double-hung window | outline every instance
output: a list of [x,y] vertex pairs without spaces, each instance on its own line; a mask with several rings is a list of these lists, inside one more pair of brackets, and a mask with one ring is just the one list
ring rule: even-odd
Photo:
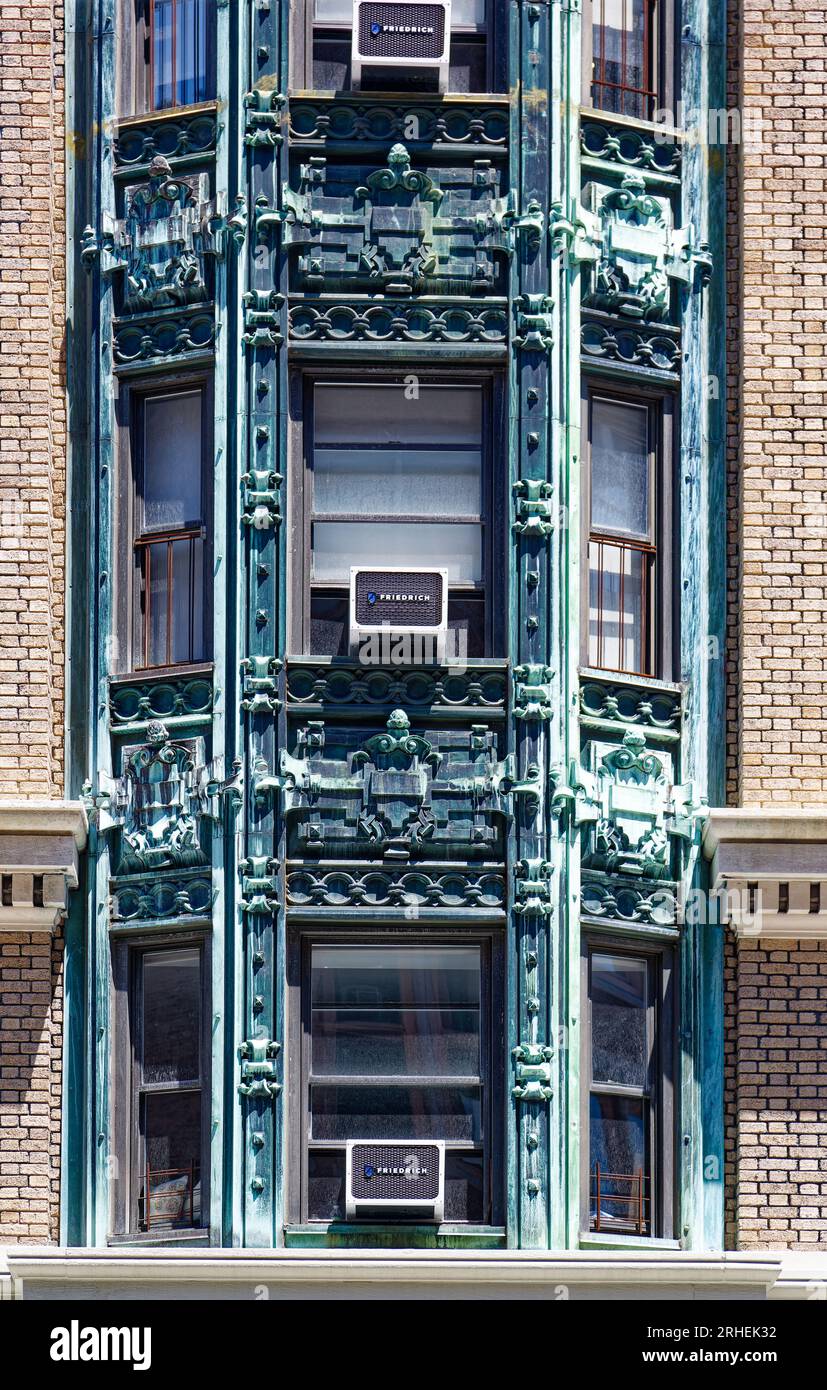
[[303,578],[294,588],[297,612],[293,627],[300,650],[322,655],[345,655],[348,649],[348,590],[351,566],[435,567],[448,569],[448,622],[457,635],[457,647],[473,657],[493,654],[499,620],[492,589],[491,383],[381,380],[366,384],[332,379],[310,383],[305,400],[304,532],[293,546],[294,575]]
[[588,1135],[588,1165],[584,1173],[583,1196],[587,1229],[597,1233],[648,1236],[671,1236],[673,1203],[672,1188],[672,1060],[674,1053],[672,1010],[671,955],[669,951],[622,946],[593,938],[584,947],[584,992],[587,1002],[584,1130]]
[[671,592],[671,489],[670,440],[671,402],[667,399],[622,397],[594,388],[586,399],[585,555],[583,604],[586,616],[583,659],[588,666],[602,670],[669,679],[671,672],[671,614],[675,603]]
[[344,1217],[345,1142],[349,1140],[444,1140],[446,1144],[446,1222],[490,1223],[499,1213],[496,1133],[499,1123],[496,1070],[492,1065],[492,1035],[501,1022],[500,966],[496,935],[440,935],[433,938],[402,941],[381,935],[345,941],[309,937],[304,940],[302,973],[303,1153],[294,1155],[303,1172],[302,1220],[329,1221]]
[[155,668],[201,661],[208,655],[208,606],[205,589],[208,536],[209,498],[204,464],[209,433],[208,391],[204,383],[187,389],[173,389],[136,395],[133,407],[133,462],[135,482],[133,504],[134,601],[133,605],[134,667]]
[[206,948],[203,939],[173,942],[168,938],[164,943],[118,944],[114,964],[119,1070],[115,1104],[115,1127],[121,1152],[113,1215],[115,1234],[154,1233],[203,1227],[208,1221],[206,1185],[209,1120],[207,986]]
[[653,120],[660,98],[664,18],[663,11],[669,7],[663,0],[592,0],[584,8],[584,57],[588,65],[585,100],[595,109],[639,120]]
[[215,98],[215,42],[216,0],[133,0],[135,7],[135,54],[136,60],[134,106],[135,112],[158,111],[210,101]]

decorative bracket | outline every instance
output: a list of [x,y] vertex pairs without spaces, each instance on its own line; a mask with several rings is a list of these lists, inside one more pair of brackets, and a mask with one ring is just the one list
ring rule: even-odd
[[524,858],[517,863],[517,872],[520,876],[515,879],[516,900],[514,904],[514,912],[520,916],[551,916],[553,912],[550,889],[549,878],[553,867],[550,861],[540,858]]
[[277,882],[274,875],[277,869],[277,860],[268,857],[254,856],[241,861],[239,866],[242,876],[242,911],[253,916],[271,916],[278,909]]
[[281,1045],[277,1042],[266,1039],[245,1040],[239,1047],[238,1053],[241,1064],[241,1078],[238,1088],[239,1094],[245,1098],[254,1099],[273,1100],[278,1096],[282,1088],[276,1080],[276,1068],[275,1061],[281,1049]]
[[[527,765],[524,778],[519,780],[514,777],[512,773],[507,773],[502,780],[503,789],[515,797],[525,797],[527,811],[530,817],[536,816],[539,811],[541,803],[543,781],[540,768],[537,763],[532,762]],[[513,755],[509,754],[506,763],[513,769]]]
[[277,687],[275,676],[281,669],[283,664],[279,658],[259,655],[244,658],[240,664],[243,675],[243,697],[241,701],[242,710],[254,714],[274,715],[281,707],[281,702],[277,697]]
[[244,293],[242,300],[244,307],[244,321],[245,331],[242,336],[242,341],[246,346],[257,348],[278,347],[283,341],[283,336],[280,331],[278,311],[284,302],[284,295],[274,291],[253,290]]
[[515,704],[512,713],[517,720],[548,722],[552,716],[551,688],[549,682],[554,670],[548,666],[534,663],[528,663],[514,667],[515,689]]
[[517,518],[512,525],[512,530],[517,534],[532,538],[544,539],[550,535],[554,529],[551,506],[548,500],[551,496],[553,491],[552,485],[544,480],[529,480],[523,479],[514,483],[513,491],[517,501]]
[[279,112],[286,102],[286,97],[279,92],[256,89],[246,94],[243,99],[246,115],[245,146],[254,147],[275,148],[283,143],[283,137],[279,129],[280,121]]
[[248,208],[247,199],[245,193],[239,193],[235,200],[235,212],[228,218],[227,225],[230,237],[237,249],[240,250],[244,243],[248,228]]
[[515,299],[516,321],[516,334],[513,341],[516,346],[532,351],[549,352],[554,345],[554,327],[552,313],[554,301],[545,295],[532,293],[520,295]]
[[511,1050],[515,1068],[515,1084],[512,1089],[512,1095],[519,1101],[548,1103],[552,1098],[553,1092],[551,1086],[551,1062],[553,1058],[553,1048],[539,1044],[522,1044]]
[[546,223],[545,213],[540,203],[535,199],[530,199],[523,214],[517,214],[516,207],[518,199],[516,193],[512,188],[508,196],[508,204],[500,219],[500,224],[508,232],[510,248],[514,252],[522,240],[529,252],[535,252],[540,246]]
[[713,260],[709,243],[701,240],[695,246],[693,228],[690,226],[673,231],[671,241],[672,253],[666,264],[666,274],[671,278],[691,286],[695,281],[702,287],[706,287],[711,279],[713,268]]
[[277,490],[282,482],[282,476],[274,471],[268,470],[251,469],[243,474],[241,480],[245,487],[244,503],[245,507],[240,518],[244,524],[258,530],[267,530],[280,524],[281,517]]

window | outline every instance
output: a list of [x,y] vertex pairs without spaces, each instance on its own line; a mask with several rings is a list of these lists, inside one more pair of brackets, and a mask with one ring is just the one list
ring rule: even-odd
[[589,13],[585,15],[584,52],[590,64],[586,85],[589,103],[596,109],[640,120],[652,120],[659,103],[659,55],[662,50],[661,11],[664,7],[655,0],[592,0]]
[[670,952],[625,949],[593,941],[585,946],[584,989],[588,1002],[586,1079],[587,1083],[588,1167],[584,1183],[585,1228],[598,1233],[669,1237],[672,1229],[672,1021]]
[[445,566],[449,572],[449,626],[462,636],[469,656],[488,654],[495,639],[491,585],[491,469],[488,442],[492,436],[490,383],[419,383],[414,397],[402,382],[376,381],[367,385],[360,381],[314,381],[309,385],[305,416],[310,422],[310,439],[305,438],[304,536],[294,544],[295,567],[303,576],[303,631],[297,636],[302,649],[316,654],[345,655],[348,650],[348,588],[351,566]]
[[136,0],[136,49],[137,59],[135,111],[157,111],[209,101],[215,98],[215,0]]
[[501,1017],[499,969],[492,939],[456,938],[402,943],[389,940],[305,941],[302,990],[305,1070],[303,1092],[305,1150],[302,1219],[316,1221],[344,1219],[345,1141],[352,1139],[441,1139],[446,1141],[446,1222],[488,1223],[499,1215],[495,1130],[499,1123],[500,1100],[492,1096],[492,1019]]
[[[306,43],[310,58],[305,84],[318,91],[349,90],[353,10],[352,0],[306,0],[308,23]],[[494,5],[494,0],[453,0],[452,10],[449,90],[454,93],[499,90],[500,82],[489,75],[487,36],[489,27],[488,9]],[[426,90],[428,82],[436,91],[436,76],[411,75],[395,79],[395,86]],[[367,69],[362,76],[366,87],[370,79]]]
[[664,400],[623,398],[594,389],[587,398],[585,526],[584,542],[588,561],[585,571],[584,608],[587,615],[584,660],[588,666],[603,670],[668,678],[671,666],[671,612],[675,602],[671,592],[671,468],[664,462],[669,456],[666,425],[671,419],[671,404]]
[[204,942],[197,940],[169,941],[162,944],[118,944],[115,957],[117,1063],[115,1093],[115,1127],[124,1161],[118,1168],[124,1179],[116,1184],[114,1232],[156,1234],[208,1225],[207,1201],[209,1098],[207,1079],[208,1040],[207,975]]
[[133,448],[135,479],[133,551],[135,582],[133,617],[136,668],[155,668],[200,661],[207,657],[208,606],[205,600],[205,576],[207,561],[207,520],[209,505],[204,468],[205,446],[210,433],[206,386],[200,385],[193,389],[138,395],[134,401]]

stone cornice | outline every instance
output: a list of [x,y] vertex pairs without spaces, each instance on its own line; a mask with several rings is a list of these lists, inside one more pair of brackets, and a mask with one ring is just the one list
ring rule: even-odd
[[[276,1251],[229,1250],[129,1250],[8,1247],[4,1252],[17,1298],[30,1293],[71,1298],[76,1285],[105,1290],[110,1297],[136,1283],[160,1294],[164,1287],[188,1287],[196,1298],[232,1285],[288,1287],[318,1298],[320,1289],[347,1284],[356,1296],[370,1286],[408,1286],[411,1297],[432,1296],[439,1287],[464,1288],[471,1296],[476,1289],[497,1290],[519,1297],[526,1286],[546,1287],[549,1292],[561,1286],[601,1286],[615,1289],[670,1286],[678,1297],[687,1296],[691,1288],[770,1291],[782,1275],[783,1252],[743,1252],[629,1251],[606,1253],[580,1250],[549,1253],[534,1251],[392,1251],[284,1249]],[[808,1267],[809,1282],[827,1278],[827,1255],[819,1277]]]
[[711,809],[703,837],[704,854],[711,863],[711,888],[720,906],[719,919],[731,923],[738,938],[764,938],[794,940],[827,940],[827,808],[771,805]]
[[78,886],[78,855],[86,846],[87,822],[85,809],[80,802],[17,798],[1,798],[0,803],[0,874],[3,878],[3,895],[0,904],[0,933],[52,932],[66,914],[68,891]]
[[85,808],[80,801],[59,801],[35,798],[0,798],[0,834],[23,834],[43,836],[64,835],[71,834],[78,852],[85,847],[88,827]]

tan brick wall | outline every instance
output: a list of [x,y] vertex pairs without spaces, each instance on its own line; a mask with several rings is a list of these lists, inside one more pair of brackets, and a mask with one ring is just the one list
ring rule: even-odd
[[736,955],[737,993],[735,1039],[737,1078],[734,1100],[737,1116],[736,1158],[737,1243],[741,1249],[775,1247],[827,1250],[827,942],[766,941],[759,944],[741,942]]
[[740,466],[742,482],[741,577],[738,671],[742,693],[740,715],[740,800],[744,804],[827,801],[827,703],[824,699],[827,640],[827,294],[824,269],[827,208],[827,3],[779,5],[772,0],[740,0],[745,113],[760,113],[763,130],[758,149],[742,149],[742,247],[733,247],[743,297]]
[[0,935],[0,1243],[57,1241],[59,1234],[59,1192],[61,1085],[60,1061],[63,1020],[63,942],[61,936]]
[[[65,258],[63,5],[50,0],[16,4],[4,3],[0,33],[0,489],[0,797],[63,796],[63,678],[66,415],[64,397]],[[58,1239],[62,1004],[62,941],[57,937],[0,934],[0,1241],[41,1241]]]
[[65,199],[64,194],[63,6],[53,0],[24,4],[4,3],[0,39],[0,477],[0,795],[60,795],[62,791],[63,737],[63,611],[65,520],[65,416],[63,372]]

